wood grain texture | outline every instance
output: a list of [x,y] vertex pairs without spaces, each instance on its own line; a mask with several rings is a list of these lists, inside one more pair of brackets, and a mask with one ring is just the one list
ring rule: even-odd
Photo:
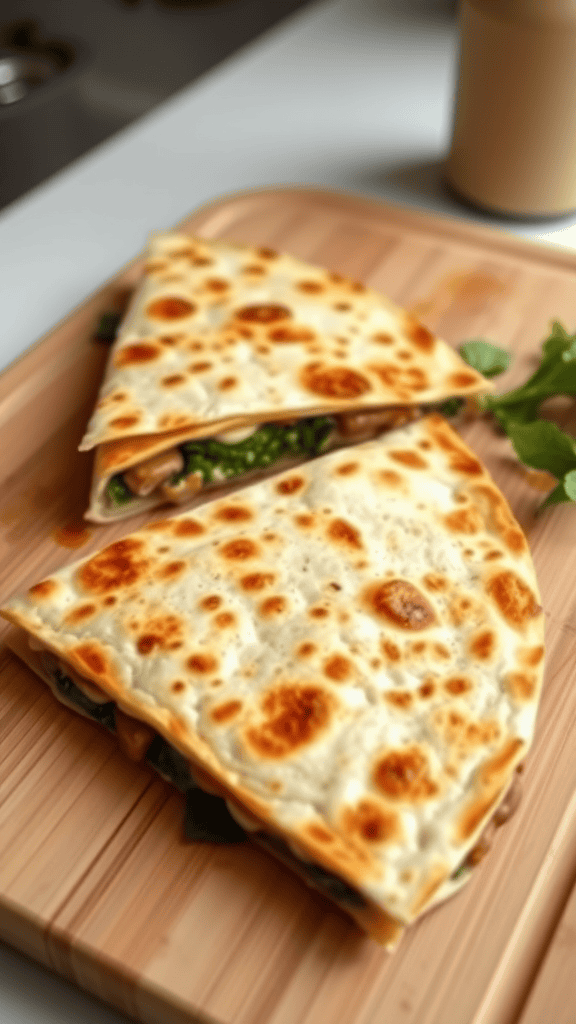
[[[563,506],[535,519],[542,496],[516,461],[508,441],[479,419],[462,427],[463,436],[485,462],[529,537],[547,616],[547,671],[535,742],[524,773],[524,800],[465,889],[409,930],[394,956],[368,941],[348,919],[250,843],[231,847],[185,844],[181,835],[183,798],[147,768],[125,761],[110,735],[56,704],[45,686],[7,650],[0,650],[0,937],[144,1024],[181,1024],[192,1021],[230,1024],[432,1024],[573,1024],[576,1007],[561,995],[573,991],[570,965],[576,916],[576,760],[576,691],[570,680],[576,652],[575,511]],[[532,244],[477,226],[322,191],[272,189],[229,197],[192,215],[182,226],[203,235],[280,248],[376,287],[407,307],[452,344],[481,334],[515,351],[517,357],[497,388],[502,391],[526,377],[553,318],[575,329],[576,255]],[[107,527],[82,524],[92,457],[76,450],[100,380],[108,349],[92,339],[99,315],[138,279],[138,259],[0,377],[0,442],[3,454],[0,499],[0,600],[139,526],[150,515]]]

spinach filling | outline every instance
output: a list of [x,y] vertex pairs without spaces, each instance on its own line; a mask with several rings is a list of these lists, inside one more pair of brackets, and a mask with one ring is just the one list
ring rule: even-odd
[[58,690],[66,700],[74,704],[83,712],[110,730],[115,732],[115,703],[111,701],[101,704],[92,700],[64,673],[57,666],[53,671],[53,676]]
[[[193,474],[200,473],[204,485],[220,480],[231,479],[253,470],[265,468],[284,457],[315,457],[323,451],[335,426],[335,418],[328,416],[317,416],[300,420],[293,424],[266,423],[248,437],[236,443],[228,443],[211,439],[184,442],[179,448],[184,460],[184,468],[167,481],[173,486]],[[123,505],[134,498],[121,472],[110,478],[106,490],[106,495],[113,505]]]
[[[184,835],[187,840],[195,842],[228,843],[238,843],[247,840],[246,833],[229,812],[224,799],[207,793],[195,785],[185,757],[157,733],[146,753],[146,762],[185,795]],[[58,690],[66,700],[74,704],[86,714],[111,731],[115,731],[115,705],[113,701],[100,704],[90,699],[59,667],[53,669],[53,676]],[[362,907],[365,902],[362,895],[337,876],[314,863],[298,861],[299,865],[314,886],[344,906],[355,908]],[[259,831],[258,837],[264,845],[292,862],[296,859],[282,840]]]

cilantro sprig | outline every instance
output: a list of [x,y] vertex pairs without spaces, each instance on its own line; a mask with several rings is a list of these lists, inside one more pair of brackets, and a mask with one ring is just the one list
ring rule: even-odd
[[[482,410],[492,414],[509,438],[520,461],[531,468],[550,473],[558,482],[540,507],[541,509],[566,501],[576,502],[576,440],[552,423],[539,417],[540,408],[545,400],[555,395],[576,396],[576,334],[570,335],[559,322],[553,322],[550,335],[543,342],[541,360],[536,370],[523,385],[502,394],[484,396],[479,403]],[[489,378],[507,369],[510,359],[509,353],[479,338],[465,343],[460,348],[460,353],[467,363]]]

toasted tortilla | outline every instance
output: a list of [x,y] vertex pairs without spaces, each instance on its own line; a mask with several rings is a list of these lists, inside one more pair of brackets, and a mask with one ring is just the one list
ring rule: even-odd
[[440,415],[433,415],[368,443],[329,454],[184,514],[159,521],[60,571],[9,602],[0,613],[91,684],[126,715],[151,727],[181,753],[210,791],[222,795],[259,840],[309,882],[325,889],[325,877],[341,879],[344,896],[331,894],[374,939],[393,949],[404,928],[467,879],[467,859],[506,792],[533,739],[544,662],[543,615],[528,543],[502,495],[476,457]]
[[88,518],[98,521],[125,517],[167,501],[158,493],[115,507],[105,498],[109,478],[185,441],[202,439],[250,425],[379,408],[420,408],[454,395],[468,395],[491,389],[488,380],[464,363],[454,349],[385,297],[357,282],[268,249],[243,246],[167,233],[153,237],[142,283],[137,289],[113,347],[97,404],[79,449],[98,448]]

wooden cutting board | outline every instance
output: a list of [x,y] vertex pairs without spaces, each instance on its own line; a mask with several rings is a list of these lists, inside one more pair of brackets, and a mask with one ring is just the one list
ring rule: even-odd
[[[349,920],[252,844],[229,847],[185,844],[181,838],[182,798],[148,769],[125,761],[109,735],[55,703],[46,687],[5,648],[0,651],[0,937],[139,1021],[169,1024],[192,1021],[244,1024],[551,1024],[576,1020],[576,992],[565,950],[576,921],[574,895],[568,900],[576,872],[576,691],[571,679],[576,650],[576,509],[561,506],[537,518],[534,513],[543,496],[503,439],[484,421],[463,426],[462,435],[486,463],[528,535],[537,568],[547,620],[547,671],[537,733],[525,772],[523,803],[463,891],[410,929],[393,956],[366,939]],[[511,370],[497,384],[503,390],[526,378],[553,317],[574,331],[576,316],[576,254],[530,244],[481,227],[328,192],[299,189],[273,189],[226,198],[192,215],[183,226],[204,235],[281,249],[372,285],[407,307],[452,344],[483,335],[516,352]],[[144,516],[113,527],[82,524],[92,457],[75,451],[98,387],[108,349],[92,337],[101,313],[120,303],[141,272],[138,260],[73,313],[0,377],[0,600],[140,525]],[[552,1018],[545,1010],[551,985],[556,993]]]

